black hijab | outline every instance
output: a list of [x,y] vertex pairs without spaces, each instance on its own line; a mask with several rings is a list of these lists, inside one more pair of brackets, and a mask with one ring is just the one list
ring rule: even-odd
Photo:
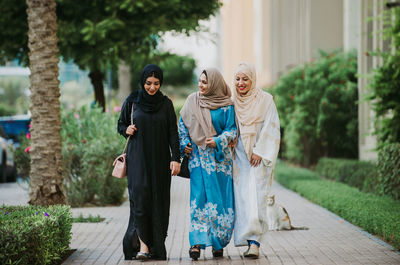
[[155,78],[159,79],[161,87],[163,80],[163,71],[156,65],[152,64],[148,64],[143,68],[141,75],[141,89],[138,93],[136,98],[135,103],[142,111],[150,113],[158,111],[161,107],[166,97],[163,94],[160,89],[153,95],[149,95],[145,89],[144,85],[148,77],[154,76]]

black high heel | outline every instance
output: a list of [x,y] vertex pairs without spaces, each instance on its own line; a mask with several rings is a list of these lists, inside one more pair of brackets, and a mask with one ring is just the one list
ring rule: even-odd
[[191,246],[189,250],[189,255],[191,259],[197,261],[200,256],[200,252],[201,250],[200,245],[193,245],[195,246]]
[[214,250],[214,248],[212,248],[212,253],[213,257],[222,257],[223,255],[223,248],[218,250]]

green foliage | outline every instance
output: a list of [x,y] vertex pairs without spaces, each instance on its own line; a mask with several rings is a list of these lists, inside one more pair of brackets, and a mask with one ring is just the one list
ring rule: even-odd
[[377,194],[379,194],[377,183],[377,177],[378,173],[376,164],[371,162],[349,159],[321,158],[318,162],[316,168],[316,172],[321,176],[333,180],[345,183],[349,185],[357,188],[362,191],[367,192],[371,192]]
[[102,109],[97,107],[93,108],[82,107],[80,110],[65,111],[62,116],[62,127],[61,134],[63,141],[63,174],[67,191],[68,202],[73,206],[79,206],[87,203],[91,203],[103,205],[110,204],[120,204],[124,198],[124,193],[126,186],[126,181],[115,178],[111,176],[113,160],[122,152],[124,144],[124,140],[116,131],[116,126],[118,118],[116,114],[102,113]]
[[[116,157],[121,154],[125,142],[123,138],[116,132],[117,114],[103,113],[100,107],[91,108],[83,107],[79,110],[71,109],[62,112],[62,126],[61,130],[62,142],[64,186],[67,192],[67,199],[70,205],[74,207],[87,205],[86,204],[97,205],[120,204],[124,199],[124,192],[126,188],[126,180],[117,179],[111,176],[113,162]],[[30,156],[24,151],[30,142],[22,138],[21,146],[17,149],[16,160],[18,173],[24,176],[29,175],[30,165]]]
[[391,196],[395,199],[400,200],[400,143],[386,144],[379,152],[378,157],[378,169],[379,175],[380,193],[382,194]]
[[387,197],[380,197],[376,195],[362,192],[345,184],[326,180],[319,178],[317,174],[309,170],[298,168],[293,168],[283,164],[277,164],[275,171],[275,175],[278,182],[290,189],[294,190],[306,198],[324,207],[340,216],[353,224],[362,228],[371,233],[381,237],[396,248],[400,250],[400,204],[394,199]]
[[383,33],[383,37],[384,39],[392,42],[392,49],[388,49],[386,52],[378,51],[375,54],[383,58],[383,65],[374,70],[374,76],[371,83],[372,93],[371,97],[369,98],[372,102],[377,118],[375,126],[379,141],[379,145],[381,146],[388,142],[391,143],[400,143],[400,8],[392,8],[394,9],[385,11],[381,17],[383,24],[386,29]]
[[27,149],[30,144],[29,143],[29,139],[24,135],[19,136],[19,141],[21,145],[15,151],[14,155],[14,159],[17,169],[18,175],[24,178],[28,177],[30,173],[30,157]]
[[4,64],[9,61],[13,61],[15,59],[26,64],[28,60],[27,31],[28,33],[27,17],[26,8],[27,10],[26,0],[2,0],[0,3],[0,13],[2,14],[0,17],[0,41],[0,64]]
[[345,53],[339,51],[331,53],[320,51],[320,58],[310,63],[295,68],[281,78],[273,90],[284,133],[283,138],[285,146],[284,156],[293,162],[308,166],[315,164],[321,156],[352,158],[358,157],[358,136],[357,81],[355,75],[357,71],[357,61],[355,52]]
[[[138,56],[149,54],[155,49],[159,37],[166,31],[174,31],[188,34],[192,31],[200,31],[199,21],[206,19],[215,14],[221,5],[220,0],[185,1],[177,0],[171,1],[165,0],[161,1],[151,0],[119,0],[111,1],[101,0],[83,1],[78,4],[74,1],[66,0],[55,0],[57,5],[58,45],[61,55],[66,62],[72,61],[83,70],[89,70],[95,94],[95,98],[99,103],[104,104],[103,80],[107,68],[116,68],[121,59],[130,64],[135,61]],[[27,31],[28,31],[25,0],[19,0],[13,1],[7,0],[0,3],[0,13],[3,14],[0,19],[0,64],[15,58],[26,65],[28,64]]]
[[149,55],[145,55],[137,56],[135,61],[131,64],[131,75],[132,79],[131,82],[134,86],[133,87],[135,90],[140,88],[140,82],[141,72],[145,65],[152,63],[159,65],[161,69],[163,69],[164,80],[163,83],[163,88],[168,85],[175,86],[180,86],[189,85],[193,83],[194,75],[194,70],[196,66],[195,60],[188,56],[181,56],[176,54],[172,54],[168,52],[162,53],[156,53]]
[[38,206],[3,206],[0,207],[0,241],[2,245],[0,248],[0,264],[41,264],[52,264],[60,260],[68,249],[71,239],[71,212],[69,206],[50,206],[46,207]]
[[73,217],[72,220],[73,223],[96,223],[101,222],[105,219],[100,216],[101,215],[93,216],[90,213],[88,217],[84,217],[82,213],[77,217]]

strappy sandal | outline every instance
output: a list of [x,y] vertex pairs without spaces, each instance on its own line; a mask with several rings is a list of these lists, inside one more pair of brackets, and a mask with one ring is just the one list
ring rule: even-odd
[[200,252],[201,250],[200,245],[193,245],[195,246],[191,246],[189,250],[189,255],[191,259],[192,257],[192,260],[198,260],[198,259],[200,256]]
[[148,260],[150,257],[150,253],[142,252],[138,252],[136,256],[136,259],[141,260]]
[[215,250],[213,247],[212,249],[212,253],[213,257],[222,257],[223,255],[223,248],[218,250]]

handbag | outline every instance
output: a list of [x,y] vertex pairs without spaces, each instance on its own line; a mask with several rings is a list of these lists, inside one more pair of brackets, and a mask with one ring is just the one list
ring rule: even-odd
[[[129,140],[131,136],[132,135],[129,135],[126,142],[123,152],[123,153],[116,158],[113,163],[113,167],[112,176],[118,178],[122,178],[126,177],[126,151]],[[131,119],[131,125],[133,125],[133,104],[132,102]]]
[[185,154],[182,160],[181,161],[181,166],[180,171],[178,175],[179,176],[185,178],[190,178],[190,172],[188,167],[189,159],[189,155]]

